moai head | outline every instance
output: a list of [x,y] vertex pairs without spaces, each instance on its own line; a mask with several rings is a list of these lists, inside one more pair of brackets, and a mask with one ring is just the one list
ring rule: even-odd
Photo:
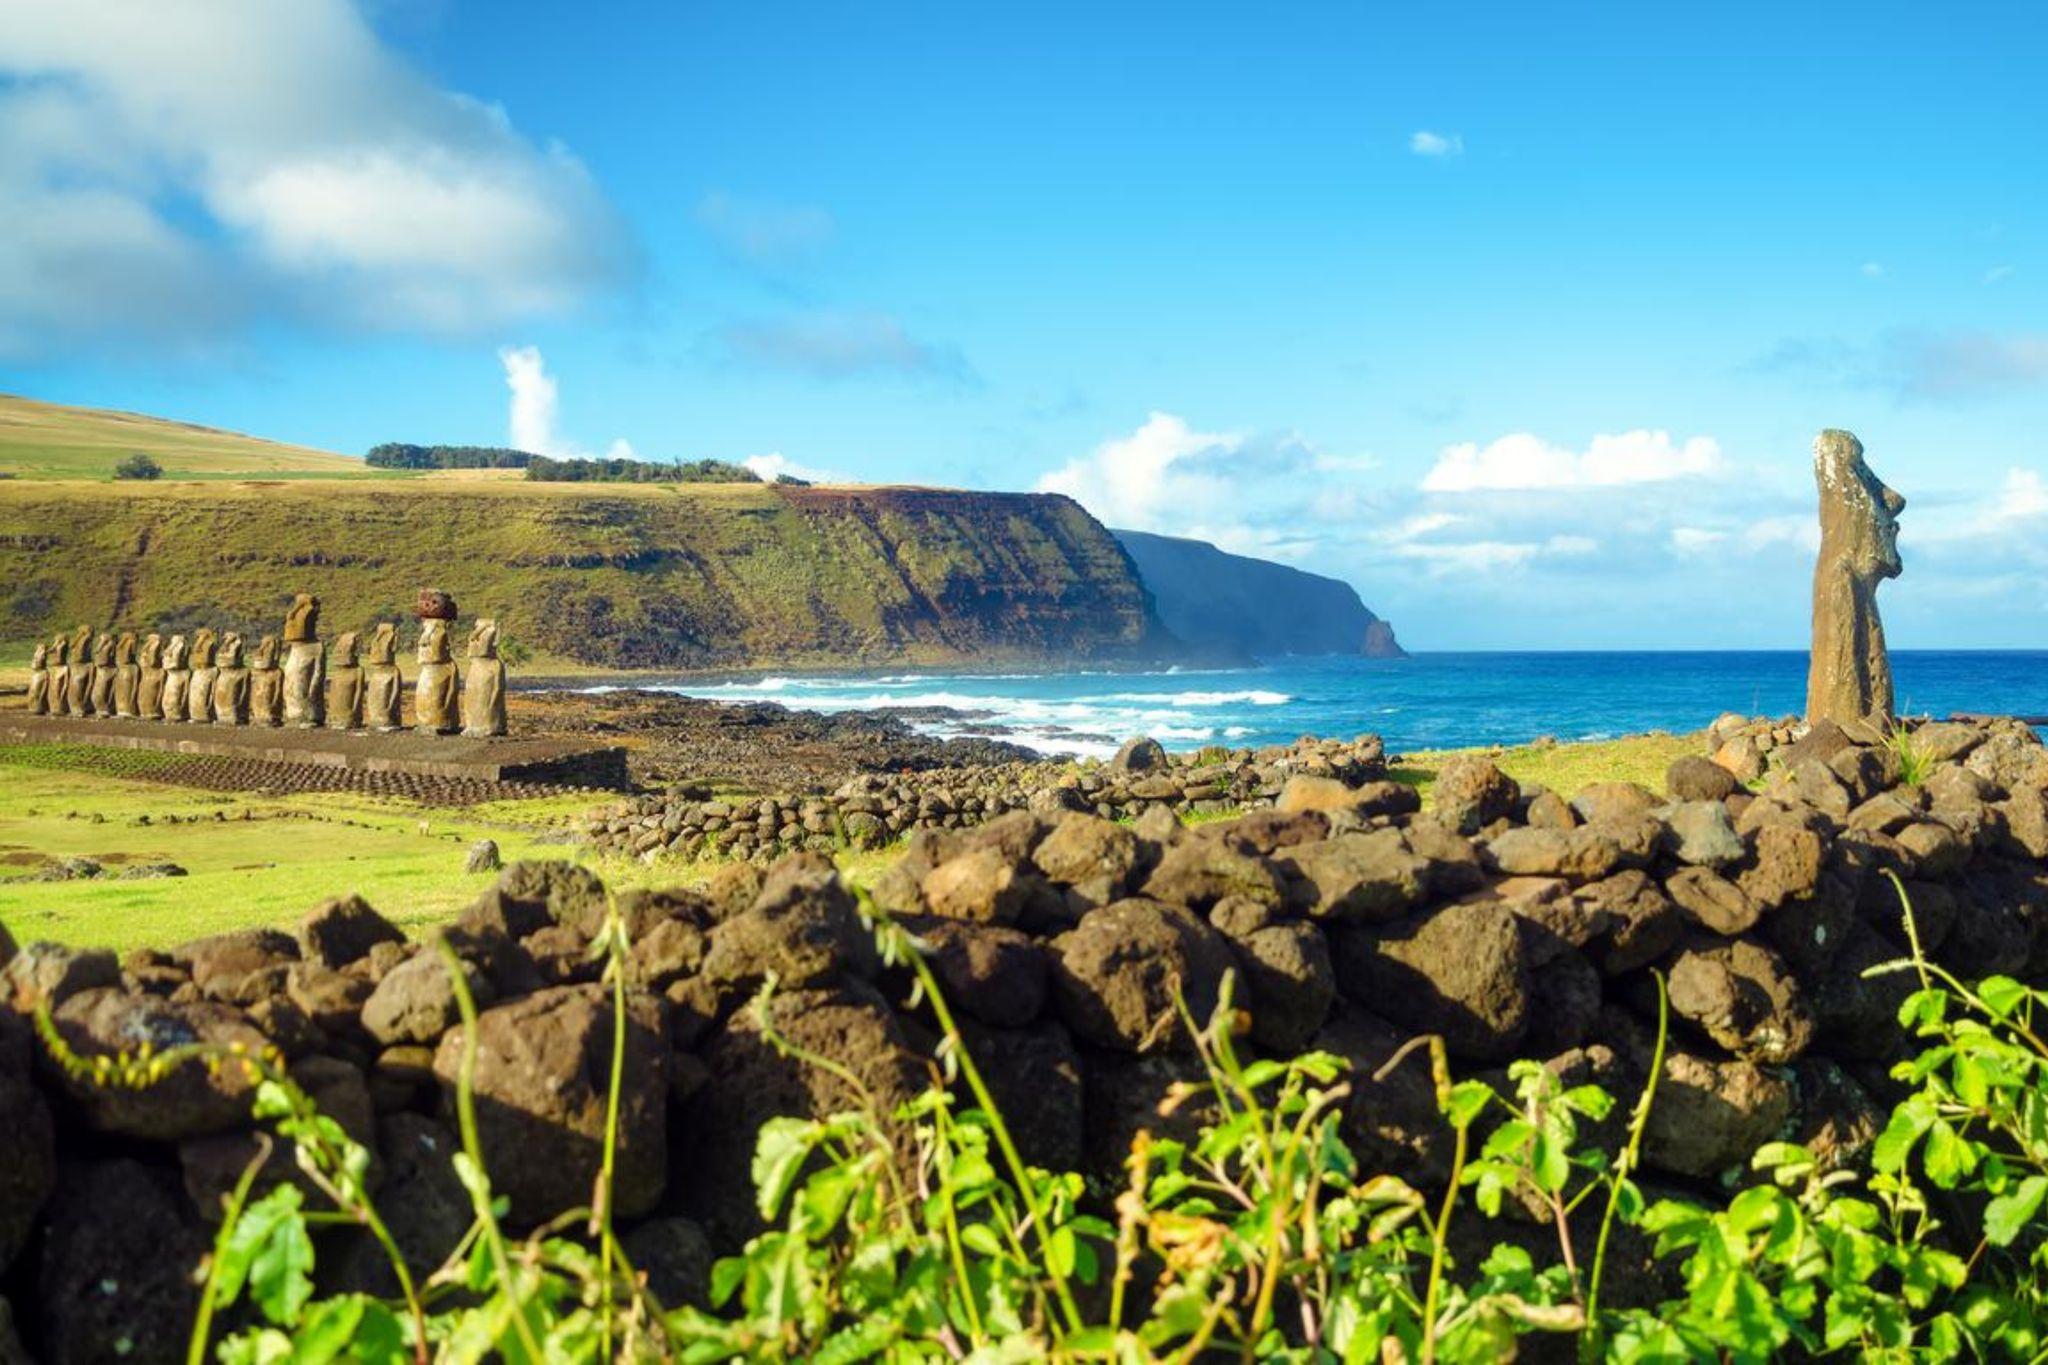
[[467,657],[474,659],[490,659],[496,657],[498,633],[498,628],[494,619],[482,618],[473,623],[467,646]]
[[329,663],[331,667],[352,667],[358,664],[358,634],[354,632],[344,632],[336,638],[329,652]]
[[194,669],[214,666],[218,635],[210,628],[200,628],[193,637],[191,652],[191,664]]
[[275,635],[266,634],[261,636],[252,653],[252,668],[267,670],[276,669],[279,650],[279,641]]
[[417,647],[417,659],[421,664],[446,663],[451,661],[447,636],[447,621],[437,618],[426,618],[421,621],[421,630]]
[[116,663],[116,637],[111,634],[100,634],[95,639],[93,651],[93,660],[96,666],[111,667]]
[[63,665],[68,662],[71,644],[69,636],[61,632],[53,636],[49,644],[48,662],[53,666]]
[[136,662],[137,648],[137,636],[132,632],[125,632],[119,636],[116,648],[116,662],[121,665],[131,665]]
[[1831,429],[1823,431],[1814,442],[1815,475],[1819,491],[1821,530],[1820,562],[1841,564],[1856,581],[1870,584],[1900,575],[1902,567],[1897,544],[1897,517],[1906,504],[1904,498],[1882,482],[1865,464],[1863,444],[1849,431]]
[[243,637],[237,632],[230,631],[223,636],[218,648],[217,661],[220,667],[229,669],[242,667]]
[[33,647],[30,666],[32,670],[40,671],[47,668],[49,648],[47,644],[39,641]]
[[90,625],[80,625],[73,633],[71,640],[71,649],[70,656],[73,662],[81,664],[89,662],[92,658],[94,633]]
[[389,665],[394,664],[397,644],[396,626],[390,622],[378,622],[372,630],[368,646],[368,662],[373,665]]
[[138,660],[143,667],[154,668],[162,666],[163,644],[161,635],[152,631],[141,643]]
[[318,597],[302,593],[295,596],[286,617],[284,637],[286,643],[305,643],[317,639],[320,604]]
[[167,669],[175,670],[184,668],[188,665],[189,647],[185,636],[181,634],[173,634],[167,642],[164,651],[164,664]]

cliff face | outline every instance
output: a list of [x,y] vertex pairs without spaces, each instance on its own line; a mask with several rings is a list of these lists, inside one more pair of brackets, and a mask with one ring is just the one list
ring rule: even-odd
[[1227,553],[1206,542],[1118,529],[1112,533],[1130,554],[1153,596],[1162,625],[1190,648],[1209,655],[1351,654],[1378,657],[1405,657],[1389,625],[1367,609],[1354,589],[1341,581],[1262,560]]
[[584,487],[485,480],[363,482],[284,481],[142,485],[0,483],[0,637],[18,642],[81,623],[144,631],[220,626],[275,633],[293,591],[321,596],[325,637],[381,619],[407,620],[416,589],[433,584],[456,595],[465,618],[496,616],[504,637],[545,660],[622,668],[1038,664],[1156,658],[1170,651],[1129,557],[1103,527],[1067,497],[892,488],[850,490],[750,486]]

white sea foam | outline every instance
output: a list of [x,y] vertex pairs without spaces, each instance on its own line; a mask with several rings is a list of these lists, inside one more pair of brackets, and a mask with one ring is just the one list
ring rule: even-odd
[[1143,704],[1155,703],[1179,706],[1195,706],[1199,707],[1237,705],[1278,706],[1291,703],[1294,698],[1288,694],[1265,690],[1245,690],[1241,691],[1186,691],[1170,693],[1112,693],[1103,699],[1108,701]]

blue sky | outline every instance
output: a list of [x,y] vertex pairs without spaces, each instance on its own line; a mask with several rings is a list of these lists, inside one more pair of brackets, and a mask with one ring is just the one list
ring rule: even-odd
[[861,479],[1070,490],[1109,522],[1203,537],[1345,577],[1417,647],[1799,646],[1811,549],[1810,437],[1823,425],[1856,429],[1879,473],[1906,494],[1906,576],[1883,597],[1894,646],[2048,646],[2048,50],[2048,18],[2032,5],[1416,6],[562,5],[472,1],[0,0],[0,390],[160,413],[353,452],[389,438],[539,443],[555,449],[760,459]]

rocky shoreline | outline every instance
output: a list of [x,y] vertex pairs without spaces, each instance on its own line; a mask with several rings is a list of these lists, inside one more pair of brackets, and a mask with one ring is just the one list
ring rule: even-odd
[[[1106,1195],[1139,1128],[1177,1132],[1204,1116],[1198,1102],[1161,1117],[1160,1101],[1200,1077],[1171,992],[1206,1016],[1232,973],[1251,1049],[1273,1056],[1323,1048],[1352,1065],[1344,1129],[1364,1159],[1425,1188],[1446,1178],[1450,1141],[1420,1061],[1382,1069],[1417,1034],[1439,1035],[1460,1071],[1496,1079],[1519,1056],[1629,1099],[1647,1080],[1661,974],[1675,1027],[1644,1146],[1645,1178],[1659,1188],[1716,1182],[1768,1139],[1793,1138],[1835,1164],[1866,1150],[1891,1097],[1905,975],[1867,975],[1908,947],[1894,876],[1910,898],[1920,941],[1959,976],[2048,980],[2048,751],[2024,725],[1924,724],[1903,741],[1823,725],[1770,740],[1772,763],[1754,790],[1704,752],[1673,763],[1663,791],[1604,781],[1567,795],[1519,786],[1480,754],[1445,763],[1430,800],[1327,753],[1334,771],[1287,773],[1264,809],[1191,827],[1137,785],[1209,767],[1194,760],[1105,778],[1092,809],[1014,809],[989,820],[920,823],[869,893],[926,951],[1031,1161],[1086,1172]],[[428,1265],[469,1222],[448,1125],[462,1030],[443,961],[355,899],[323,905],[292,932],[255,929],[127,956],[0,942],[0,1259],[24,1334],[46,1360],[176,1360],[218,1197],[256,1151],[238,1073],[190,1066],[148,1090],[106,1090],[53,1066],[31,1035],[36,1010],[87,1058],[147,1043],[275,1044],[330,1114],[379,1153],[379,1200],[405,1253]],[[770,1115],[831,1113],[853,1101],[839,1074],[774,1046],[750,1003],[773,975],[775,1029],[893,1106],[933,1076],[934,1018],[878,956],[860,907],[828,855],[803,850],[771,863],[729,862],[704,887],[619,896],[632,947],[617,1201],[629,1248],[670,1303],[700,1297],[708,1256],[759,1229],[748,1180],[755,1131]],[[589,952],[610,900],[594,874],[567,863],[517,863],[445,933],[482,1005],[476,1085],[485,1152],[517,1225],[534,1225],[583,1200],[596,1166],[612,1008]],[[318,1264],[333,1288],[365,1283],[359,1231],[330,1230]],[[1714,728],[1715,752],[1773,727],[1729,717]],[[277,1157],[263,1179],[294,1178]]]

